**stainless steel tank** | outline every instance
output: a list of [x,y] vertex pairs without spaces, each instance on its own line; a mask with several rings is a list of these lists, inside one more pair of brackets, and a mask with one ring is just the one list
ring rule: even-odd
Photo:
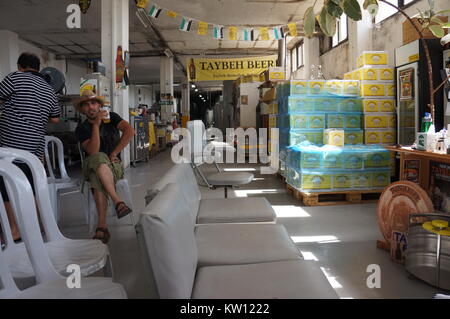
[[[434,220],[442,220],[450,222],[450,215],[432,214],[411,214],[409,218],[408,245],[406,253],[405,267],[409,273],[422,280],[432,285],[443,289],[450,290],[450,236],[440,236],[427,230],[422,227],[423,223]],[[440,254],[437,253],[439,249]]]

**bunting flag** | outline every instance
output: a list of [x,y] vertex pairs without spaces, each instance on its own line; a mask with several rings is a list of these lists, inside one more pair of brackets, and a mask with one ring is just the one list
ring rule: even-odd
[[229,40],[233,40],[233,41],[237,40],[238,28],[234,26],[230,26],[229,29]]
[[244,41],[254,41],[255,37],[255,34],[254,29],[244,29]]
[[192,20],[189,19],[185,17],[183,17],[181,24],[179,29],[182,31],[189,32],[191,28],[192,24]]
[[260,33],[261,40],[266,41],[270,40],[268,28],[264,27],[263,27],[259,29],[259,33]]
[[149,11],[149,16],[154,18],[158,18],[162,10],[162,9],[156,6],[157,5],[152,5],[152,6]]
[[145,9],[147,4],[148,0],[135,0],[136,6],[139,8]]
[[297,24],[295,23],[290,23],[289,25],[288,23],[289,32],[291,36],[296,37],[298,35],[297,28]]
[[281,27],[277,27],[273,28],[273,31],[275,40],[279,40],[284,38],[285,36],[283,30],[283,28]]
[[217,39],[223,39],[224,37],[223,31],[224,27],[222,26],[215,25],[214,28],[214,38]]
[[[228,40],[235,41],[241,40],[246,41],[258,41],[256,40],[269,41],[272,39],[279,40],[286,37],[284,30],[288,28],[290,36],[298,36],[297,22],[293,22],[288,24],[274,27],[270,27],[248,28],[242,29],[235,26],[231,26],[215,25],[211,23],[201,21],[181,15],[182,19],[179,30],[187,32],[191,31],[193,22],[198,22],[198,28],[197,33],[203,36],[208,34],[209,25],[213,25],[213,35],[215,39],[224,39],[224,29],[227,28]],[[146,28],[151,21],[148,17],[159,18],[162,11],[168,16],[175,19],[180,15],[176,12],[168,9],[162,8],[155,4],[153,5],[148,4],[149,0],[134,0],[137,7],[137,15]],[[79,0],[80,6],[83,10],[81,11],[87,11],[92,0]],[[240,38],[240,32],[242,30],[243,34],[243,38]],[[146,13],[145,8],[149,8],[151,9]],[[259,31],[256,35],[255,29]]]
[[201,35],[206,35],[208,30],[208,25],[209,27],[208,23],[200,21],[198,27],[198,34]]
[[177,12],[171,11],[170,10],[166,12],[166,15],[172,18],[175,18],[179,15],[176,13]]

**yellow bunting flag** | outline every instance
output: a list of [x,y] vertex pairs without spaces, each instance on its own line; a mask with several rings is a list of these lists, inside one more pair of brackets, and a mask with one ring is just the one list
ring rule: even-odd
[[264,27],[262,28],[260,28],[259,31],[261,39],[261,40],[266,41],[270,40],[268,28]]
[[138,8],[142,8],[145,9],[147,5],[148,0],[135,0],[136,4]]
[[178,15],[176,12],[172,11],[168,11],[167,10],[166,15],[172,18],[176,18]]
[[297,27],[296,23],[292,23],[288,24],[289,31],[291,36],[295,36],[294,37],[298,35],[297,28]]
[[201,22],[199,22],[198,30],[198,34],[201,35],[206,35],[208,30],[208,23],[204,22],[199,21]]
[[234,26],[230,26],[229,29],[229,40],[237,40],[238,28]]

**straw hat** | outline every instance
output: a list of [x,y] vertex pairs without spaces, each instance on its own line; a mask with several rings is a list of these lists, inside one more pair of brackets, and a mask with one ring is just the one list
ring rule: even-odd
[[84,90],[80,98],[77,99],[73,102],[76,109],[80,110],[82,105],[86,102],[89,101],[96,101],[102,106],[103,106],[105,102],[104,97],[100,96],[97,96],[93,91],[89,90]]

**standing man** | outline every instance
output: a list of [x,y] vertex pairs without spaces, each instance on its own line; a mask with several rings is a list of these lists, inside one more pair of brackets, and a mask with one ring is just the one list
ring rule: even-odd
[[91,91],[85,91],[80,99],[74,103],[76,108],[88,118],[76,128],[76,134],[81,145],[84,151],[89,155],[86,159],[83,168],[83,175],[85,180],[89,182],[94,194],[97,209],[99,216],[98,221],[98,225],[94,239],[99,239],[106,244],[110,238],[110,234],[107,228],[106,221],[106,213],[108,205],[108,195],[115,206],[117,215],[119,219],[124,217],[131,213],[131,209],[120,199],[116,192],[115,185],[124,175],[124,168],[120,156],[120,152],[128,145],[135,134],[134,129],[116,113],[103,110],[104,101],[102,97],[98,96]]
[[[0,120],[0,147],[13,148],[28,151],[35,155],[42,160],[44,156],[45,138],[46,130],[48,122],[55,123],[59,123],[60,112],[60,108],[57,97],[52,88],[46,81],[40,71],[40,60],[36,55],[29,53],[22,53],[17,61],[18,71],[10,74],[0,83],[0,102],[3,102],[3,110]],[[7,212],[14,240],[20,240],[20,236],[3,179],[0,177],[0,190]],[[33,180],[31,171],[28,166],[23,163],[14,163],[24,172],[33,188]]]

